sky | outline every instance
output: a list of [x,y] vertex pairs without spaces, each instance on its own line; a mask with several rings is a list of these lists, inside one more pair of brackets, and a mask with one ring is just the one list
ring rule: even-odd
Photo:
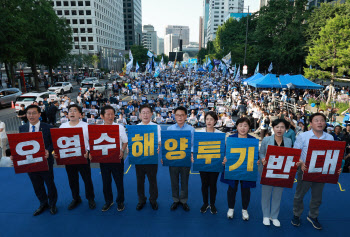
[[[149,24],[153,25],[157,33],[158,37],[164,38],[165,30],[166,25],[181,25],[190,27],[190,42],[199,42],[199,17],[203,15],[203,0],[142,0],[142,24],[145,25]],[[259,7],[260,0],[245,0],[244,6],[247,7],[249,4],[250,11],[257,11]]]

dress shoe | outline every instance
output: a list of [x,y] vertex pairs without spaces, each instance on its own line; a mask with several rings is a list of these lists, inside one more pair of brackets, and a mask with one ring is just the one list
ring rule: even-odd
[[183,206],[183,210],[188,211],[190,211],[189,205],[186,203],[184,203]]
[[33,213],[33,216],[35,216],[39,215],[45,211],[45,210],[49,208],[49,205],[47,204],[43,204],[45,205],[40,205],[38,209]]
[[171,206],[170,210],[176,210],[180,203],[178,202],[174,202]]
[[123,202],[122,203],[118,203],[117,206],[117,211],[120,212],[124,210],[125,208],[125,206]]
[[151,206],[153,210],[158,210],[158,205],[156,201],[152,202],[151,201]]
[[72,210],[78,206],[82,201],[80,197],[79,199],[75,200],[74,198],[72,201],[69,205],[68,208],[68,210]]
[[146,203],[138,203],[136,207],[136,210],[139,210],[137,211],[142,210]]
[[96,208],[96,204],[94,200],[89,200],[88,202],[90,210],[91,209],[95,209]]
[[110,208],[114,203],[112,202],[110,203],[105,203],[103,207],[102,208],[102,212],[108,211]]
[[57,213],[57,209],[56,205],[54,205],[50,207],[50,212],[53,216],[54,215]]

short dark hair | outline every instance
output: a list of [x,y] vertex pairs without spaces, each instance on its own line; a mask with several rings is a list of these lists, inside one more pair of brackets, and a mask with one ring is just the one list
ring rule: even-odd
[[39,106],[37,105],[32,104],[30,105],[26,108],[26,114],[29,109],[33,109],[33,108],[37,109],[38,113],[41,113],[41,110]]
[[237,126],[241,123],[242,123],[246,122],[250,128],[251,124],[250,120],[246,117],[241,117],[243,118],[239,118],[236,122],[236,126]]
[[338,127],[341,129],[343,128],[339,125],[336,125],[334,128],[334,129]]
[[103,115],[104,117],[106,110],[113,110],[115,115],[115,111],[114,107],[110,106],[112,105],[107,105],[103,107],[102,107],[101,111],[101,115]]
[[289,128],[289,124],[290,126],[289,122],[284,119],[275,119],[272,123],[272,127],[274,127],[281,123],[284,123],[285,127],[288,128]]
[[82,109],[79,105],[75,104],[72,104],[68,106],[68,112],[71,108],[75,108],[80,112],[78,113],[82,114]]
[[326,116],[322,113],[320,113],[319,112],[312,114],[309,118],[311,124],[313,119],[313,118],[317,116],[321,116],[325,119],[323,120],[326,121]]
[[139,111],[141,112],[143,109],[148,108],[151,112],[152,114],[153,110],[152,107],[147,103],[142,105],[141,104]]
[[214,111],[210,111],[206,113],[204,118],[206,121],[207,116],[212,116],[210,117],[214,118],[214,119],[216,123],[218,121],[218,117],[216,113]]
[[187,113],[187,109],[186,108],[182,106],[179,106],[175,109],[174,114],[179,110],[181,110],[185,112],[186,115]]

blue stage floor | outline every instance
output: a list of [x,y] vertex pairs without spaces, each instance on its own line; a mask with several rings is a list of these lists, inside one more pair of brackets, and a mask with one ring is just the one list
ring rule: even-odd
[[[202,202],[200,178],[198,174],[191,174],[189,184],[189,200],[190,212],[184,212],[180,206],[176,211],[169,211],[172,203],[170,181],[168,168],[159,165],[158,176],[159,198],[159,211],[152,210],[149,202],[142,211],[135,211],[138,200],[136,190],[136,177],[134,167],[126,163],[124,182],[126,199],[125,203],[126,209],[122,212],[118,212],[115,205],[107,212],[100,212],[104,202],[102,187],[102,180],[99,169],[92,169],[92,173],[95,191],[97,207],[95,210],[89,210],[82,180],[80,184],[83,203],[73,211],[68,211],[67,207],[71,200],[71,193],[65,168],[55,168],[55,181],[58,191],[58,213],[52,217],[48,211],[36,217],[32,215],[34,211],[39,205],[29,178],[26,174],[15,175],[13,168],[0,168],[0,237],[17,236],[44,236],[48,237],[69,236],[168,236],[239,236],[294,236],[349,236],[350,216],[350,193],[349,174],[342,174],[340,179],[341,189],[339,185],[327,184],[323,194],[323,203],[320,210],[319,220],[325,229],[319,231],[314,229],[306,219],[310,197],[310,192],[305,199],[305,210],[302,216],[302,225],[297,228],[291,225],[292,211],[292,203],[295,189],[285,189],[283,194],[279,219],[281,223],[281,229],[273,226],[265,227],[262,223],[262,214],[260,201],[261,193],[260,183],[256,189],[252,189],[251,200],[249,208],[250,220],[246,222],[241,219],[241,204],[240,191],[237,196],[234,220],[226,219],[227,205],[226,195],[227,185],[218,181],[218,190],[216,206],[219,214],[213,215],[208,211],[204,214],[199,212]],[[146,193],[148,197],[148,186],[146,180]],[[115,196],[117,189],[113,187]]]

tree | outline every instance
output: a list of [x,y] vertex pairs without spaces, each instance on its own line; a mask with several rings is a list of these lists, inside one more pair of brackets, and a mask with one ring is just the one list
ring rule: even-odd
[[205,59],[205,58],[208,53],[207,49],[205,48],[201,48],[198,53],[197,55],[197,59],[200,64],[202,64],[202,63]]
[[[148,49],[141,45],[133,45],[131,48],[132,56],[133,54],[133,59],[134,59],[133,63],[135,66],[137,61],[139,64],[144,63],[148,63],[146,62],[150,59],[149,58],[147,55]],[[129,60],[129,54],[125,54],[125,59],[128,60]]]
[[24,0],[2,0],[0,6],[0,61],[5,63],[5,67],[6,73],[8,77],[9,83],[10,81],[13,87],[15,84],[15,71],[14,69],[16,64],[24,60],[24,56],[23,51],[27,40],[26,29],[26,21],[24,16],[21,10],[18,6],[22,4]]
[[[345,73],[349,73],[350,71],[350,17],[346,15],[337,15],[333,18],[328,20],[326,24],[319,33],[319,38],[314,39],[312,45],[309,49],[309,54],[306,59],[306,63],[310,65],[317,65],[321,68],[317,69],[304,68],[307,77],[318,77],[322,79],[330,78],[333,85],[334,76],[341,76]],[[330,92],[326,103],[329,103],[332,96]]]
[[52,73],[52,69],[60,64],[66,57],[72,49],[72,31],[69,24],[64,19],[58,18],[56,14],[51,7],[45,7],[44,10],[47,17],[47,21],[45,27],[47,28],[42,30],[46,32],[46,40],[43,41],[42,44],[43,49],[42,54],[38,62],[40,64],[48,66],[49,71],[51,79],[53,77]]
[[307,25],[305,23],[309,16],[309,10],[306,10],[307,0],[296,0],[292,2],[288,0],[276,0],[272,1],[269,1],[268,5],[260,9],[255,32],[256,48],[260,64],[260,68],[268,68],[270,62],[273,62],[274,68],[277,73],[300,73],[303,65],[306,54],[305,50],[306,40],[305,33]]
[[155,59],[156,62],[161,62],[162,57],[163,57],[164,63],[165,64],[167,64],[169,60],[169,57],[163,53],[159,55],[157,55],[157,57]]

